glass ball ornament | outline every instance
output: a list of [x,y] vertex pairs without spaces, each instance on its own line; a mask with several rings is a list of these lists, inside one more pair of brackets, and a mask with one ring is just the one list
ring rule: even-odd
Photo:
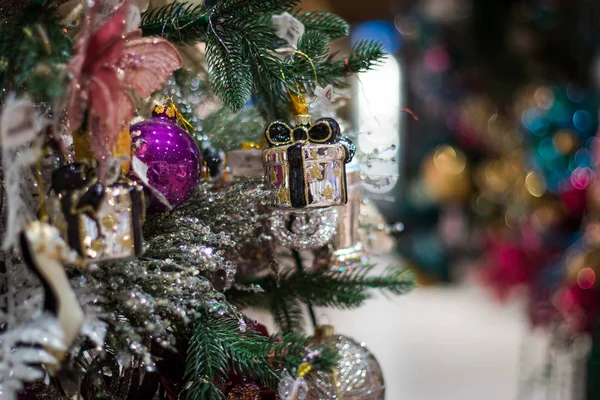
[[337,225],[339,220],[338,211],[334,206],[329,208],[301,210],[295,211],[290,211],[282,209],[278,209],[274,210],[269,218],[269,227],[270,231],[276,239],[282,246],[298,250],[316,249],[324,245],[329,242],[336,232]]
[[[151,119],[134,124],[130,128],[136,156],[148,167],[147,177],[150,185],[164,195],[169,202],[171,206],[177,206],[189,198],[199,182],[201,169],[202,157],[194,139],[176,123],[176,110],[172,107],[159,105],[154,108]],[[152,197],[150,203],[150,211],[162,211],[166,208],[156,197]]]
[[364,343],[359,343],[353,339],[340,334],[336,334],[333,325],[319,325],[316,330],[312,345],[326,345],[334,347],[340,356],[340,360],[332,374],[320,371],[308,379],[309,390],[306,400],[385,400],[385,384],[382,370],[374,355],[367,349]]

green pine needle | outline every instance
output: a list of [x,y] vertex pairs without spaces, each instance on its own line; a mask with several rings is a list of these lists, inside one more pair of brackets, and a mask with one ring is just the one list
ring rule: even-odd
[[235,18],[239,18],[247,20],[250,16],[258,16],[265,13],[275,14],[290,10],[300,3],[300,0],[220,0],[215,7],[215,13],[219,15],[227,15]]
[[309,32],[314,32],[328,36],[330,40],[333,40],[348,36],[349,34],[350,27],[348,23],[340,17],[336,15],[322,11],[310,11],[312,12],[298,13],[293,14],[298,20],[304,24],[306,34]]
[[347,58],[348,62],[345,68],[348,72],[354,73],[358,73],[367,71],[378,65],[388,56],[381,42],[370,40],[361,40],[356,43],[351,50],[350,54]]
[[244,57],[243,49],[240,47],[243,40],[242,35],[238,32],[230,32],[225,42],[217,36],[219,31],[217,33],[209,35],[207,42],[207,61],[209,68],[209,77],[211,82],[211,86],[214,92],[224,104],[233,110],[239,110],[248,102],[251,96],[252,80],[251,69]]
[[181,2],[175,2],[165,6],[153,9],[142,14],[141,27],[143,36],[161,36],[175,44],[194,43],[205,39],[209,26],[209,16],[205,7],[201,5],[195,5],[191,3]]
[[55,11],[46,8],[35,1],[22,12],[22,17],[9,21],[0,21],[0,76],[0,88],[18,91],[26,90],[35,102],[50,102],[55,98],[62,96],[65,90],[66,66],[72,54],[72,40],[68,37],[63,28],[57,24],[58,17]]
[[374,289],[398,295],[407,293],[414,288],[414,279],[410,273],[397,267],[390,267],[383,274],[375,276],[370,275],[373,269],[372,265],[364,265],[343,272],[338,270],[323,271],[319,270],[304,271],[290,270],[282,274],[277,282],[273,276],[258,278],[242,283],[262,286],[264,292],[251,294],[233,289],[227,292],[229,301],[238,305],[269,309],[273,311],[277,322],[284,331],[297,331],[296,324],[301,322],[298,309],[299,302],[320,307],[333,307],[341,309],[347,309],[361,306],[371,295],[370,290]]
[[274,295],[268,309],[272,314],[276,324],[282,332],[291,332],[300,333],[304,331],[305,325],[305,321],[304,310],[301,302],[298,298],[294,298],[289,296],[282,296]]
[[335,54],[329,54],[330,41],[348,35],[349,27],[344,20],[332,14],[321,12],[295,13],[296,17],[305,25],[305,33],[299,42],[300,53],[288,60],[280,60],[275,52],[279,39],[275,36],[271,22],[272,16],[285,11],[290,12],[298,4],[299,0],[222,0],[211,8],[178,2],[143,13],[141,29],[144,35],[159,35],[177,44],[206,42],[206,54],[212,90],[223,104],[235,112],[246,105],[254,94],[258,100],[263,117],[268,120],[289,118],[290,113],[288,92],[312,92],[317,84],[323,85],[332,84],[338,88],[346,85],[345,78],[353,73],[365,71],[375,66],[385,55],[381,44],[369,41],[359,42],[346,60],[335,59]]
[[[190,399],[205,399],[210,400],[223,399],[224,395],[214,384],[219,381],[227,380],[231,373],[255,379],[266,387],[275,388],[279,378],[276,369],[283,367],[291,370],[298,366],[309,350],[310,338],[302,337],[291,334],[267,337],[262,336],[252,329],[240,332],[238,321],[230,318],[207,316],[195,323],[188,350],[185,377],[188,383],[186,397]],[[312,364],[315,370],[330,371],[339,359],[333,348],[319,347],[322,355]]]

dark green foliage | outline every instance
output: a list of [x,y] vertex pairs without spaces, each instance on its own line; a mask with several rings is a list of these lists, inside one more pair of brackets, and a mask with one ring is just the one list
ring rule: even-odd
[[333,14],[321,11],[310,11],[312,12],[298,13],[293,14],[295,17],[304,24],[306,32],[316,32],[322,35],[328,36],[330,40],[333,40],[348,36],[350,27],[348,23],[338,16]]
[[[350,53],[346,58],[342,59],[336,58],[337,54],[328,55],[326,60],[316,64],[319,81],[322,85],[331,84],[337,87],[341,87],[345,86],[346,82],[345,78],[356,73],[364,72],[376,66],[386,57],[386,53],[381,43],[373,41],[359,41],[353,47]],[[300,69],[298,73],[304,75],[308,74],[307,66],[301,64],[297,67],[301,67],[304,71]]]
[[243,20],[247,20],[265,13],[275,14],[290,10],[300,3],[300,0],[221,0],[215,5],[214,10],[216,15]]
[[397,267],[390,267],[382,275],[374,276],[368,274],[374,270],[372,265],[364,265],[347,271],[333,270],[324,271],[318,270],[303,271],[291,270],[283,273],[278,282],[271,276],[258,278],[244,283],[260,285],[265,291],[260,293],[251,293],[234,290],[227,291],[227,295],[230,302],[244,306],[251,306],[271,310],[284,331],[290,331],[295,329],[295,325],[301,322],[299,311],[300,303],[309,304],[320,307],[335,307],[341,309],[347,309],[361,306],[370,296],[369,289],[378,289],[397,295],[406,293],[414,287],[414,282],[412,277],[408,272]]
[[35,101],[49,101],[64,94],[66,73],[65,68],[72,53],[72,41],[66,34],[63,28],[56,24],[57,16],[55,12],[42,6],[39,2],[35,2],[24,10],[20,18],[15,18],[8,21],[0,21],[0,88],[18,91],[26,89]]
[[366,71],[374,67],[385,58],[387,54],[381,43],[373,40],[361,40],[354,45],[347,59],[348,60],[347,65],[344,60],[344,69],[349,73],[357,73]]
[[[268,300],[266,299],[260,300],[256,299],[257,304],[270,311],[277,326],[284,332],[294,332],[299,333],[304,331],[305,325],[305,319],[304,310],[302,302],[298,299],[283,293],[273,293]],[[265,302],[269,300],[269,304]]]
[[238,111],[255,95],[263,116],[267,120],[290,117],[288,91],[311,93],[318,84],[344,86],[346,76],[368,70],[383,58],[385,54],[377,42],[361,42],[356,45],[347,59],[337,59],[335,54],[329,54],[329,47],[332,40],[346,36],[349,30],[348,24],[337,16],[323,12],[310,12],[293,14],[305,25],[305,33],[298,44],[299,52],[288,59],[280,59],[276,53],[279,40],[274,34],[270,17],[285,11],[289,12],[298,4],[298,0],[225,0],[210,8],[182,3],[176,3],[145,13],[142,19],[142,30],[145,35],[160,35],[175,43],[185,43],[206,42],[207,61],[212,89],[221,101],[232,110]]
[[215,34],[208,35],[207,42],[207,60],[209,67],[209,76],[214,93],[226,104],[233,110],[239,110],[247,103],[251,96],[252,82],[252,78],[250,66],[245,58],[244,50],[242,46],[243,37],[241,32],[232,32],[223,39],[218,38],[221,28],[217,27]]
[[[260,335],[251,328],[241,333],[238,321],[230,318],[206,316],[195,323],[189,345],[186,363],[186,378],[188,382],[187,399],[223,399],[225,395],[214,385],[220,381],[226,381],[231,374],[254,378],[266,387],[275,388],[278,380],[277,368],[286,368],[291,371],[301,363],[309,348],[310,338],[300,337],[291,334],[267,337]],[[337,361],[337,356],[332,349],[322,348],[321,357],[312,364],[315,370],[331,370]]]
[[209,24],[209,17],[207,9],[200,5],[196,5],[188,3],[175,2],[163,7],[153,9],[143,14],[141,24],[142,34],[145,36],[161,36],[175,44],[194,43],[205,39]]
[[[176,44],[193,43],[205,40],[210,32],[216,34],[217,28],[227,26],[232,28],[241,24],[245,24],[249,21],[255,21],[264,14],[270,15],[290,10],[298,4],[298,0],[230,0],[218,2],[213,8],[185,2],[175,2],[168,5],[151,10],[142,15],[141,28],[144,36],[161,36]],[[226,38],[229,32],[222,32]]]

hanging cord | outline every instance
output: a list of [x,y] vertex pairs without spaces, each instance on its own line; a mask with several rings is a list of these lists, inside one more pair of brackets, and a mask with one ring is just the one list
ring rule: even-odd
[[[299,251],[295,250],[292,250],[292,254],[295,261],[297,270],[302,274],[304,273],[304,269],[302,260]],[[312,323],[314,328],[318,325],[317,320],[312,304],[309,302],[307,302],[307,306],[311,320]]]

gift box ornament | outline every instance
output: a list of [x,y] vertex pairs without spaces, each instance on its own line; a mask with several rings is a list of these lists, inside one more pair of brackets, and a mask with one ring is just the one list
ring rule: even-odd
[[347,196],[345,164],[352,160],[355,150],[353,142],[348,138],[340,135],[340,126],[333,118],[322,118],[312,124],[310,115],[302,114],[296,117],[296,127],[292,128],[284,122],[276,121],[269,124],[265,131],[265,137],[270,147],[264,150],[262,156],[268,183],[277,193],[276,205],[283,208],[316,208],[347,204]]
[[54,172],[52,179],[53,189],[58,195],[60,213],[56,223],[60,226],[68,243],[85,261],[97,262],[141,256],[143,248],[142,228],[146,209],[144,192],[142,186],[123,177],[119,178],[115,183],[108,185],[101,183],[85,164],[75,163],[60,168]]

